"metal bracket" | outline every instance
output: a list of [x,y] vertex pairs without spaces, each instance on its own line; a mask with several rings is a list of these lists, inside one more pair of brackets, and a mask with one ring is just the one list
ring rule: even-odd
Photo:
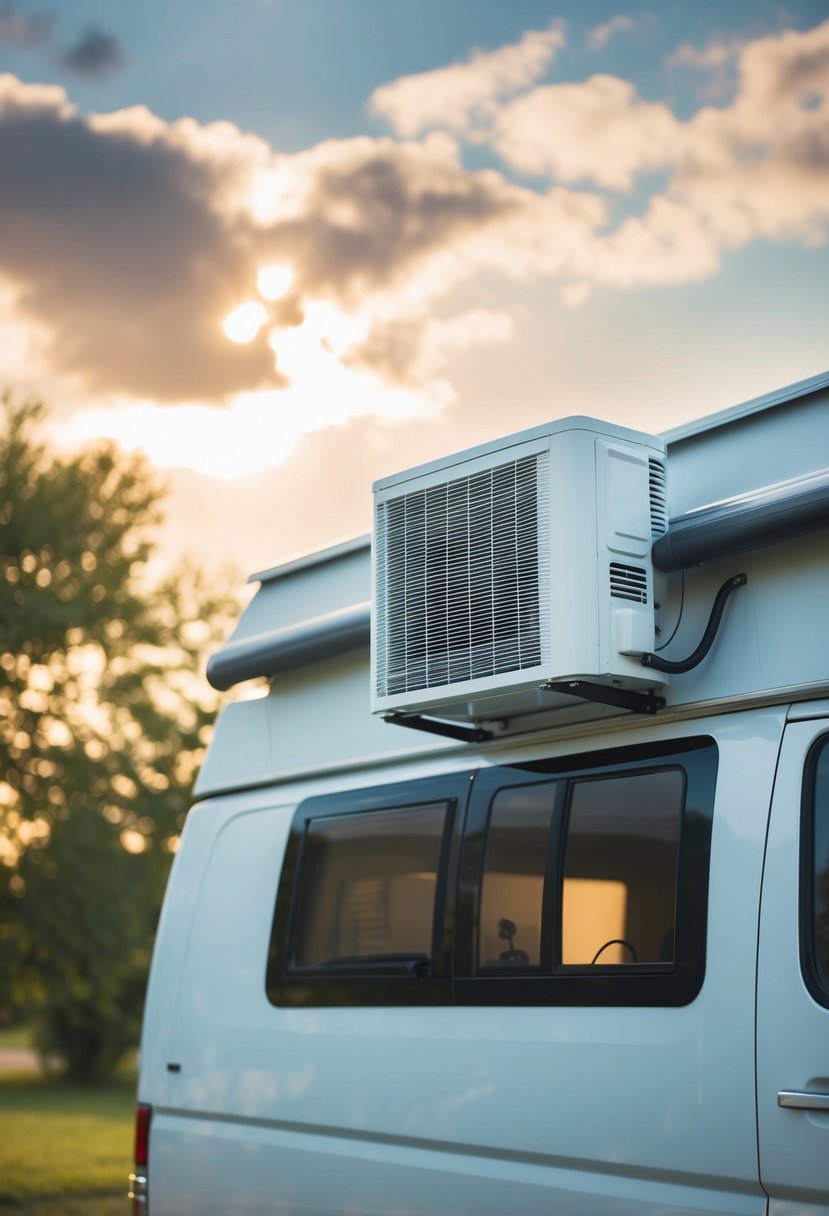
[[654,715],[665,706],[665,699],[650,692],[640,692],[579,680],[558,682],[552,681],[539,686],[541,690],[560,693],[642,714]]
[[392,724],[399,725],[468,743],[478,743],[488,741],[495,737],[493,732],[477,727],[468,727],[431,718],[422,715],[393,712],[383,716],[383,721]]

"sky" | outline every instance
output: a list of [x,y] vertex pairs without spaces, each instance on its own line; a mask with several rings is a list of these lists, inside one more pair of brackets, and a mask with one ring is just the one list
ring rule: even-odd
[[49,436],[63,451],[102,438],[143,453],[169,488],[159,554],[170,567],[189,554],[209,568],[231,560],[246,574],[371,529],[371,481],[451,451],[575,413],[657,432],[825,371],[829,363],[829,0],[626,3],[518,0],[143,0],[139,5],[97,0],[0,0],[0,388],[49,402]]

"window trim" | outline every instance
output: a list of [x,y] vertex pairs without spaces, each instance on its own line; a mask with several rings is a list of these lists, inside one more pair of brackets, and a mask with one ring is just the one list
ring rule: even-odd
[[801,971],[806,986],[813,999],[821,1005],[829,1009],[829,988],[823,982],[817,964],[815,932],[816,922],[816,911],[814,871],[815,853],[815,801],[817,770],[821,755],[829,746],[829,731],[814,739],[808,750],[805,762],[801,799],[800,830],[799,921],[799,947]]

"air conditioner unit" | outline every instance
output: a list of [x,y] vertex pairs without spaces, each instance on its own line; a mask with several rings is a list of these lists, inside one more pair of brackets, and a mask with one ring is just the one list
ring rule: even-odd
[[640,666],[641,653],[655,649],[652,541],[667,530],[665,448],[660,438],[582,417],[570,417],[382,479],[374,485],[372,650],[372,711],[414,713],[464,720],[511,717],[551,707],[550,695],[539,690],[549,682],[586,681],[617,689],[659,689],[667,677]]

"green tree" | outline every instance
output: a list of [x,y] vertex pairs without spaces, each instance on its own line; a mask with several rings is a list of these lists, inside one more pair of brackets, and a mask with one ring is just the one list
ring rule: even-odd
[[40,405],[11,406],[7,399],[0,437],[0,1010],[22,1009],[35,1026],[40,1051],[59,1057],[69,1078],[88,1081],[105,1076],[137,1038],[151,944],[169,864],[176,847],[217,704],[198,673],[203,653],[238,605],[214,590],[191,565],[149,590],[146,573],[163,493],[140,457],[126,457],[107,444],[65,459],[37,439],[44,413]]

